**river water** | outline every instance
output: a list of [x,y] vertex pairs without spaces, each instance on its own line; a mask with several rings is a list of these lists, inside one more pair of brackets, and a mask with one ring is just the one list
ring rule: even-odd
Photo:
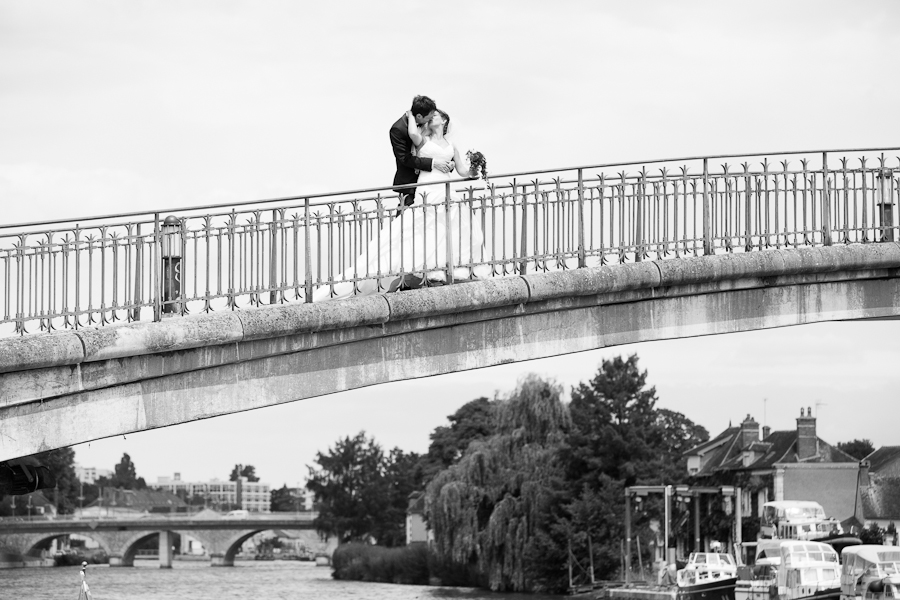
[[[465,600],[559,600],[560,596],[548,596],[524,594],[499,594],[476,589],[338,581],[331,578],[331,569],[305,562],[289,561],[236,561],[234,568],[212,568],[207,561],[176,561],[172,569],[159,569],[156,560],[137,560],[133,568],[88,567],[88,580],[94,600],[226,600],[230,599],[289,600],[314,600],[325,599],[348,600],[404,600],[442,598]],[[80,586],[79,567],[56,567],[52,568],[24,568],[0,570],[0,600],[77,600]]]

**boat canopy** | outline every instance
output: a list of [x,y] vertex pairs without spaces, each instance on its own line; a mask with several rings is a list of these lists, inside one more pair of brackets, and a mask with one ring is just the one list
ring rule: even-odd
[[836,565],[839,561],[838,555],[834,549],[827,544],[817,542],[805,541],[783,541],[780,548],[781,556],[781,564],[788,568],[815,564],[816,563],[833,563]]
[[763,504],[764,519],[770,523],[784,519],[791,521],[812,520],[825,520],[826,516],[823,508],[818,502],[810,501],[773,501]]
[[883,577],[900,573],[900,548],[894,546],[872,545],[859,545],[844,548],[842,552],[843,575],[858,577],[866,573],[878,577]]
[[735,564],[734,560],[728,553],[706,553],[701,552],[697,553],[692,553],[689,558],[688,563],[698,565],[733,567]]
[[770,540],[763,539],[756,542],[756,552],[754,562],[756,563],[760,563],[760,561],[779,562],[781,557],[780,550],[782,540],[778,539]]

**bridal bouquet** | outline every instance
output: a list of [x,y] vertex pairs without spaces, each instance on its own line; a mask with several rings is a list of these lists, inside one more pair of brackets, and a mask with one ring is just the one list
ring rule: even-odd
[[469,175],[474,178],[481,178],[487,181],[488,173],[486,167],[486,157],[480,152],[472,150],[469,150],[466,154],[470,166],[469,171]]

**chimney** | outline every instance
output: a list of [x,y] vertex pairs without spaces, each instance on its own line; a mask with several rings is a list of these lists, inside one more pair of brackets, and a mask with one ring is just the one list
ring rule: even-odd
[[176,472],[174,474],[174,480],[176,481],[180,481],[180,473]]
[[740,440],[741,444],[741,449],[746,449],[753,443],[759,441],[759,424],[748,414],[744,421],[741,424]]
[[863,488],[867,488],[870,484],[869,475],[870,465],[870,461],[866,460],[861,460],[859,463],[859,486]]
[[771,428],[768,426],[763,426],[762,431],[762,440],[766,440],[769,436],[771,432]]
[[816,419],[812,415],[811,408],[807,407],[806,412],[801,408],[801,414],[797,421],[797,454],[799,460],[805,460],[813,457],[818,454],[818,443],[816,431]]

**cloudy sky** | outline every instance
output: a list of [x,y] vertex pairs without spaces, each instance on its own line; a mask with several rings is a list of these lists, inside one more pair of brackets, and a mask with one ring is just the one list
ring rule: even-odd
[[[0,0],[0,222],[11,223],[389,185],[394,167],[386,131],[417,94],[428,94],[453,116],[468,144],[485,152],[495,173],[690,155],[789,150],[897,146],[900,85],[893,66],[900,46],[900,4],[890,1],[733,2],[463,1],[452,2],[94,1],[44,2]],[[896,408],[900,323],[825,323],[770,331],[643,344],[388,385],[76,446],[80,463],[108,469],[127,451],[147,481],[178,471],[191,480],[227,476],[234,463],[253,463],[263,478],[277,485],[302,481],[316,451],[364,428],[384,445],[424,452],[430,431],[467,400],[509,392],[520,375],[533,370],[570,386],[590,378],[604,357],[638,352],[663,406],[683,412],[715,433],[749,413],[776,429],[793,428],[801,406],[815,407],[821,437],[831,442],[867,437],[877,445],[900,444],[895,423],[882,417]]]

